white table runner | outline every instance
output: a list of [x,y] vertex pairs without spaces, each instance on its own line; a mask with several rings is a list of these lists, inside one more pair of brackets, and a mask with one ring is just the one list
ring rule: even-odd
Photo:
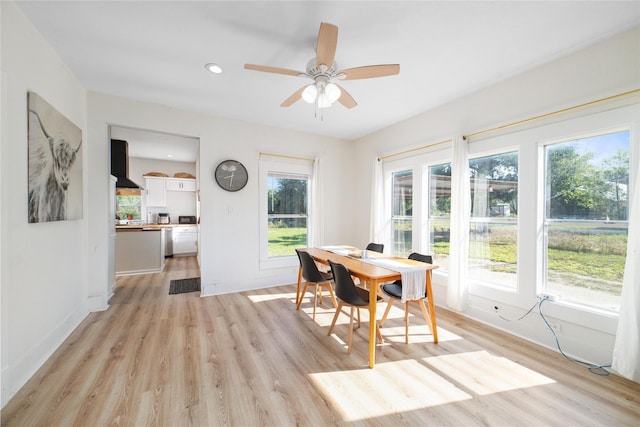
[[402,296],[401,301],[403,302],[422,299],[425,295],[426,277],[426,269],[422,267],[411,266],[397,260],[380,258],[367,258],[360,261],[401,273],[402,287]]

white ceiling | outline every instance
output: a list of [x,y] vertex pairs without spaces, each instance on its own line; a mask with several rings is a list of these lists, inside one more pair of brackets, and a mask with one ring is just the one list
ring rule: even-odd
[[[187,110],[346,139],[358,138],[640,24],[640,1],[557,1],[549,2],[499,1],[441,2],[433,1],[350,1],[271,1],[255,2],[233,1],[86,1],[18,1],[19,6],[89,90]],[[314,106],[301,100],[286,109],[279,106],[283,100],[310,81],[303,78],[244,70],[243,64],[252,63],[304,71],[308,61],[315,56],[315,42],[321,21],[339,26],[336,60],[339,69],[373,64],[400,63],[400,75],[374,79],[347,81],[340,83],[360,104],[350,111],[337,103],[316,117]],[[221,75],[213,75],[203,68],[208,61],[218,63],[225,69]]]

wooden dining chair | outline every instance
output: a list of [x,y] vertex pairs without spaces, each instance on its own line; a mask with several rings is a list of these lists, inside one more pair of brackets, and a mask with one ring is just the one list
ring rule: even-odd
[[304,278],[305,283],[301,293],[296,297],[297,301],[297,305],[296,309],[299,310],[304,296],[310,283],[314,285],[313,312],[313,320],[315,320],[318,297],[319,295],[322,300],[322,288],[328,288],[334,307],[338,306],[333,289],[333,278],[332,274],[319,271],[313,258],[307,252],[296,249],[302,270],[302,278]]
[[[351,354],[352,345],[354,309],[358,309],[358,327],[360,327],[360,308],[367,308],[369,304],[369,291],[360,288],[355,285],[348,269],[343,265],[328,260],[333,273],[336,295],[339,301],[334,317],[327,335],[331,335],[335,326],[338,317],[343,307],[346,306],[350,307],[350,318],[348,342],[348,353]],[[375,327],[380,342],[384,342],[376,320],[370,318],[370,327]],[[378,295],[376,300],[382,300]]]
[[[380,323],[381,328],[383,326],[394,301],[402,299],[402,281],[398,280],[392,283],[382,285],[380,288],[385,295],[389,297],[388,303]],[[425,305],[424,300],[427,298],[431,298],[431,296],[426,294],[426,288],[425,290],[425,294],[421,299],[406,301],[404,309],[405,337],[405,343],[408,344],[409,312],[409,303],[414,301],[418,303],[428,326],[433,334],[430,318],[431,315]],[[425,255],[414,252],[410,254],[408,258],[414,260],[426,263],[432,264],[432,255]],[[427,271],[427,274],[431,274],[431,271]]]

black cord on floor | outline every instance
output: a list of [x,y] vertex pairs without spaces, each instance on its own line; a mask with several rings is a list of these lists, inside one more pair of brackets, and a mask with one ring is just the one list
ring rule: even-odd
[[560,345],[558,337],[555,331],[545,317],[542,310],[542,304],[550,298],[547,296],[541,298],[537,304],[539,308],[539,312],[543,320],[549,329],[552,333],[555,339],[557,347],[559,351],[563,356],[569,360],[584,366],[587,367],[590,372],[596,375],[603,376],[607,376],[611,373],[605,368],[610,368],[612,365],[597,365],[587,362],[575,359],[565,354]]

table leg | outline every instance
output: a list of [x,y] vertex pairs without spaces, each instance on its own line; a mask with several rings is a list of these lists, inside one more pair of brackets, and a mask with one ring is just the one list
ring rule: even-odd
[[372,368],[375,366],[375,360],[376,338],[377,340],[376,330],[377,326],[376,317],[377,299],[378,283],[374,281],[369,281],[369,312],[370,318],[369,341],[369,367]]
[[296,302],[296,306],[298,305],[300,297],[302,297],[300,295],[302,276],[302,266],[299,266],[298,278],[297,285]]
[[434,300],[432,289],[431,274],[430,272],[427,272],[426,279],[426,283],[428,299],[428,304],[432,330],[433,335],[434,343],[438,343],[437,327],[436,322],[436,316]]

